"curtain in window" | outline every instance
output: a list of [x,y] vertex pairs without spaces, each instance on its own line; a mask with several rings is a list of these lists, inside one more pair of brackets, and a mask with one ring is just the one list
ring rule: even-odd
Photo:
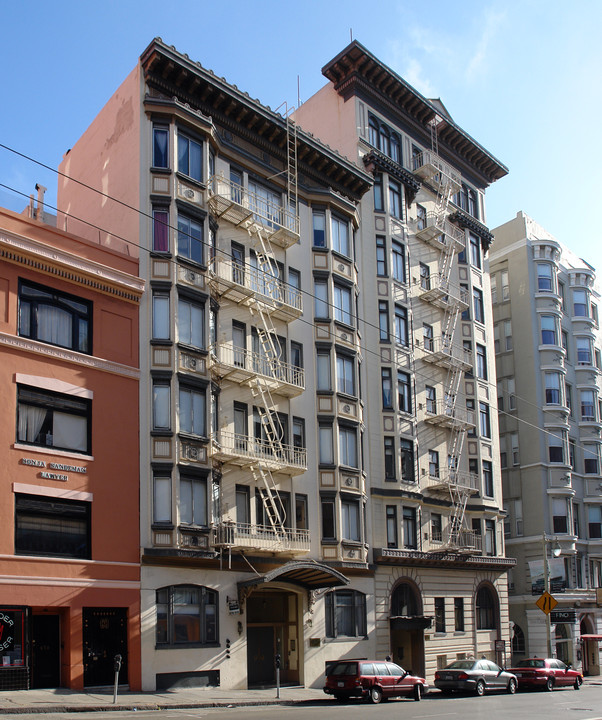
[[355,636],[353,618],[353,599],[351,594],[338,593],[335,597],[335,625],[337,635],[351,636]]
[[183,642],[200,642],[200,623],[199,600],[197,588],[175,588],[173,598],[173,608],[174,640],[176,643]]
[[33,443],[38,436],[47,413],[47,409],[21,404],[19,406],[18,429],[18,440]]
[[37,337],[41,341],[65,347],[71,347],[72,343],[72,315],[66,311],[59,308],[40,304],[37,308]]
[[53,414],[53,445],[57,447],[67,448],[87,452],[87,422],[86,418],[67,414],[55,411]]

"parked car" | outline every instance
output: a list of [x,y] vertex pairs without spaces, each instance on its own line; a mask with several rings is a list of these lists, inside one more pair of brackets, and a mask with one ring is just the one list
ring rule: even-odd
[[583,679],[581,672],[573,669],[560,660],[553,658],[528,658],[517,662],[514,668],[508,670],[517,676],[519,689],[538,688],[549,691],[556,687],[571,686],[576,690],[580,689]]
[[425,679],[414,675],[392,662],[376,660],[365,660],[342,660],[331,664],[327,671],[324,692],[334,696],[336,700],[342,702],[354,697],[369,699],[374,703],[379,703],[384,699],[402,696],[409,696],[418,701],[422,698],[428,687]]
[[504,670],[495,663],[485,659],[466,659],[456,661],[435,673],[435,686],[446,694],[456,691],[474,692],[481,697],[487,690],[504,690],[513,695],[517,688],[517,679],[515,675]]

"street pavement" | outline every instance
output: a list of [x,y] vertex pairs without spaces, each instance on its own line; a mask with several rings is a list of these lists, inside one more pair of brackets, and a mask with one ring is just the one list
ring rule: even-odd
[[[279,704],[284,705],[315,704],[329,699],[320,688],[287,687],[281,688],[279,699],[275,688],[246,690],[227,690],[219,688],[185,688],[161,692],[130,692],[119,688],[115,703],[113,689],[97,689],[85,691],[74,691],[63,688],[0,692],[0,717],[10,714],[43,713],[56,713],[109,711],[148,710],[229,707],[238,707]],[[585,684],[602,685],[602,676],[584,678]]]

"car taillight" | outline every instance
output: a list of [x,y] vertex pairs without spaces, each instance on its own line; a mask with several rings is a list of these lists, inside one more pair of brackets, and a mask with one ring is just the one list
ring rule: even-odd
[[440,679],[440,673],[437,671],[435,674],[435,680]]
[[460,680],[467,680],[469,676],[464,672],[462,672],[458,674],[457,679]]
[[360,686],[361,684],[361,678],[359,677],[355,677],[354,679],[354,683],[356,686]]

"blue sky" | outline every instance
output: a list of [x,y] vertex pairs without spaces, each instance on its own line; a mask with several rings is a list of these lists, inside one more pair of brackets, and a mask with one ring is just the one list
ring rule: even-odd
[[[296,106],[298,82],[302,102],[326,83],[320,68],[348,44],[351,35],[427,97],[440,97],[456,122],[509,168],[511,174],[492,186],[487,198],[488,224],[492,229],[523,210],[602,273],[599,212],[601,205],[597,178],[602,159],[599,129],[602,106],[602,1],[576,0],[571,4],[558,0],[446,0],[390,0],[356,1],[306,0],[302,4],[276,0],[231,0],[227,2],[131,0],[97,2],[62,0],[52,2],[0,0],[0,26],[4,29],[0,57],[3,68],[0,143],[54,168],[128,73],[152,38],[157,36],[275,110],[284,101]],[[38,182],[48,187],[47,202],[56,201],[56,175],[0,147],[0,183],[28,196]],[[0,187],[0,205],[21,211],[27,198]]]

